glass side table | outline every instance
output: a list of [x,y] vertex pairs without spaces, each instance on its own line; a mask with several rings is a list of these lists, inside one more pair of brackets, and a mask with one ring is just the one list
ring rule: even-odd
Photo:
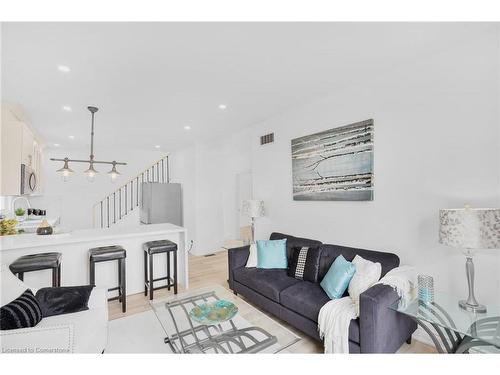
[[466,311],[460,308],[458,304],[459,298],[443,293],[435,293],[434,303],[425,303],[417,299],[412,300],[405,306],[401,300],[393,304],[390,308],[411,318],[428,333],[437,349],[441,353],[469,353],[469,349],[476,347],[479,351],[496,352],[500,349],[500,306],[488,305],[488,313],[475,313]]

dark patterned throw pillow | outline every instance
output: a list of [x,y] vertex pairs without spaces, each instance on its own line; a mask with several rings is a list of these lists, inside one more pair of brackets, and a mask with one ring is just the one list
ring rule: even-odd
[[292,254],[290,264],[288,270],[288,275],[297,279],[318,283],[319,264],[321,252],[320,247],[294,247],[292,250]]
[[37,325],[42,320],[42,315],[40,307],[31,290],[27,289],[21,296],[0,308],[0,330],[8,330],[33,327]]

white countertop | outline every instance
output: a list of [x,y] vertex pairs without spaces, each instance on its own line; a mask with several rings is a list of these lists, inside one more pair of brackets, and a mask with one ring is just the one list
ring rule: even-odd
[[77,230],[65,233],[49,235],[22,234],[7,236],[0,236],[0,251],[20,249],[45,246],[96,241],[101,240],[105,240],[117,238],[126,238],[160,234],[185,232],[185,228],[166,223],[167,224],[157,224],[129,226],[123,227],[119,226],[101,229],[95,229]]

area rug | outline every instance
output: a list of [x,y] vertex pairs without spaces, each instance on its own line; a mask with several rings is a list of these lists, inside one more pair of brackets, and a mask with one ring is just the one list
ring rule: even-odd
[[[169,345],[164,343],[165,333],[154,312],[151,310],[122,318],[113,320],[109,322],[108,331],[108,342],[105,353],[172,353]],[[242,317],[237,316],[235,319],[239,326],[250,326],[251,324]],[[262,353],[274,353],[280,349],[280,345],[276,344],[264,350]],[[288,353],[286,348],[279,353]]]

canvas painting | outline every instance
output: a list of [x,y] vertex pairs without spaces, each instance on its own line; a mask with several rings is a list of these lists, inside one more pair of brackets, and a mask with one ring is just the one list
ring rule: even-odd
[[373,200],[373,143],[374,121],[372,119],[335,128],[318,133],[298,138],[292,140],[293,199],[302,201],[306,200],[319,201],[368,201]]

